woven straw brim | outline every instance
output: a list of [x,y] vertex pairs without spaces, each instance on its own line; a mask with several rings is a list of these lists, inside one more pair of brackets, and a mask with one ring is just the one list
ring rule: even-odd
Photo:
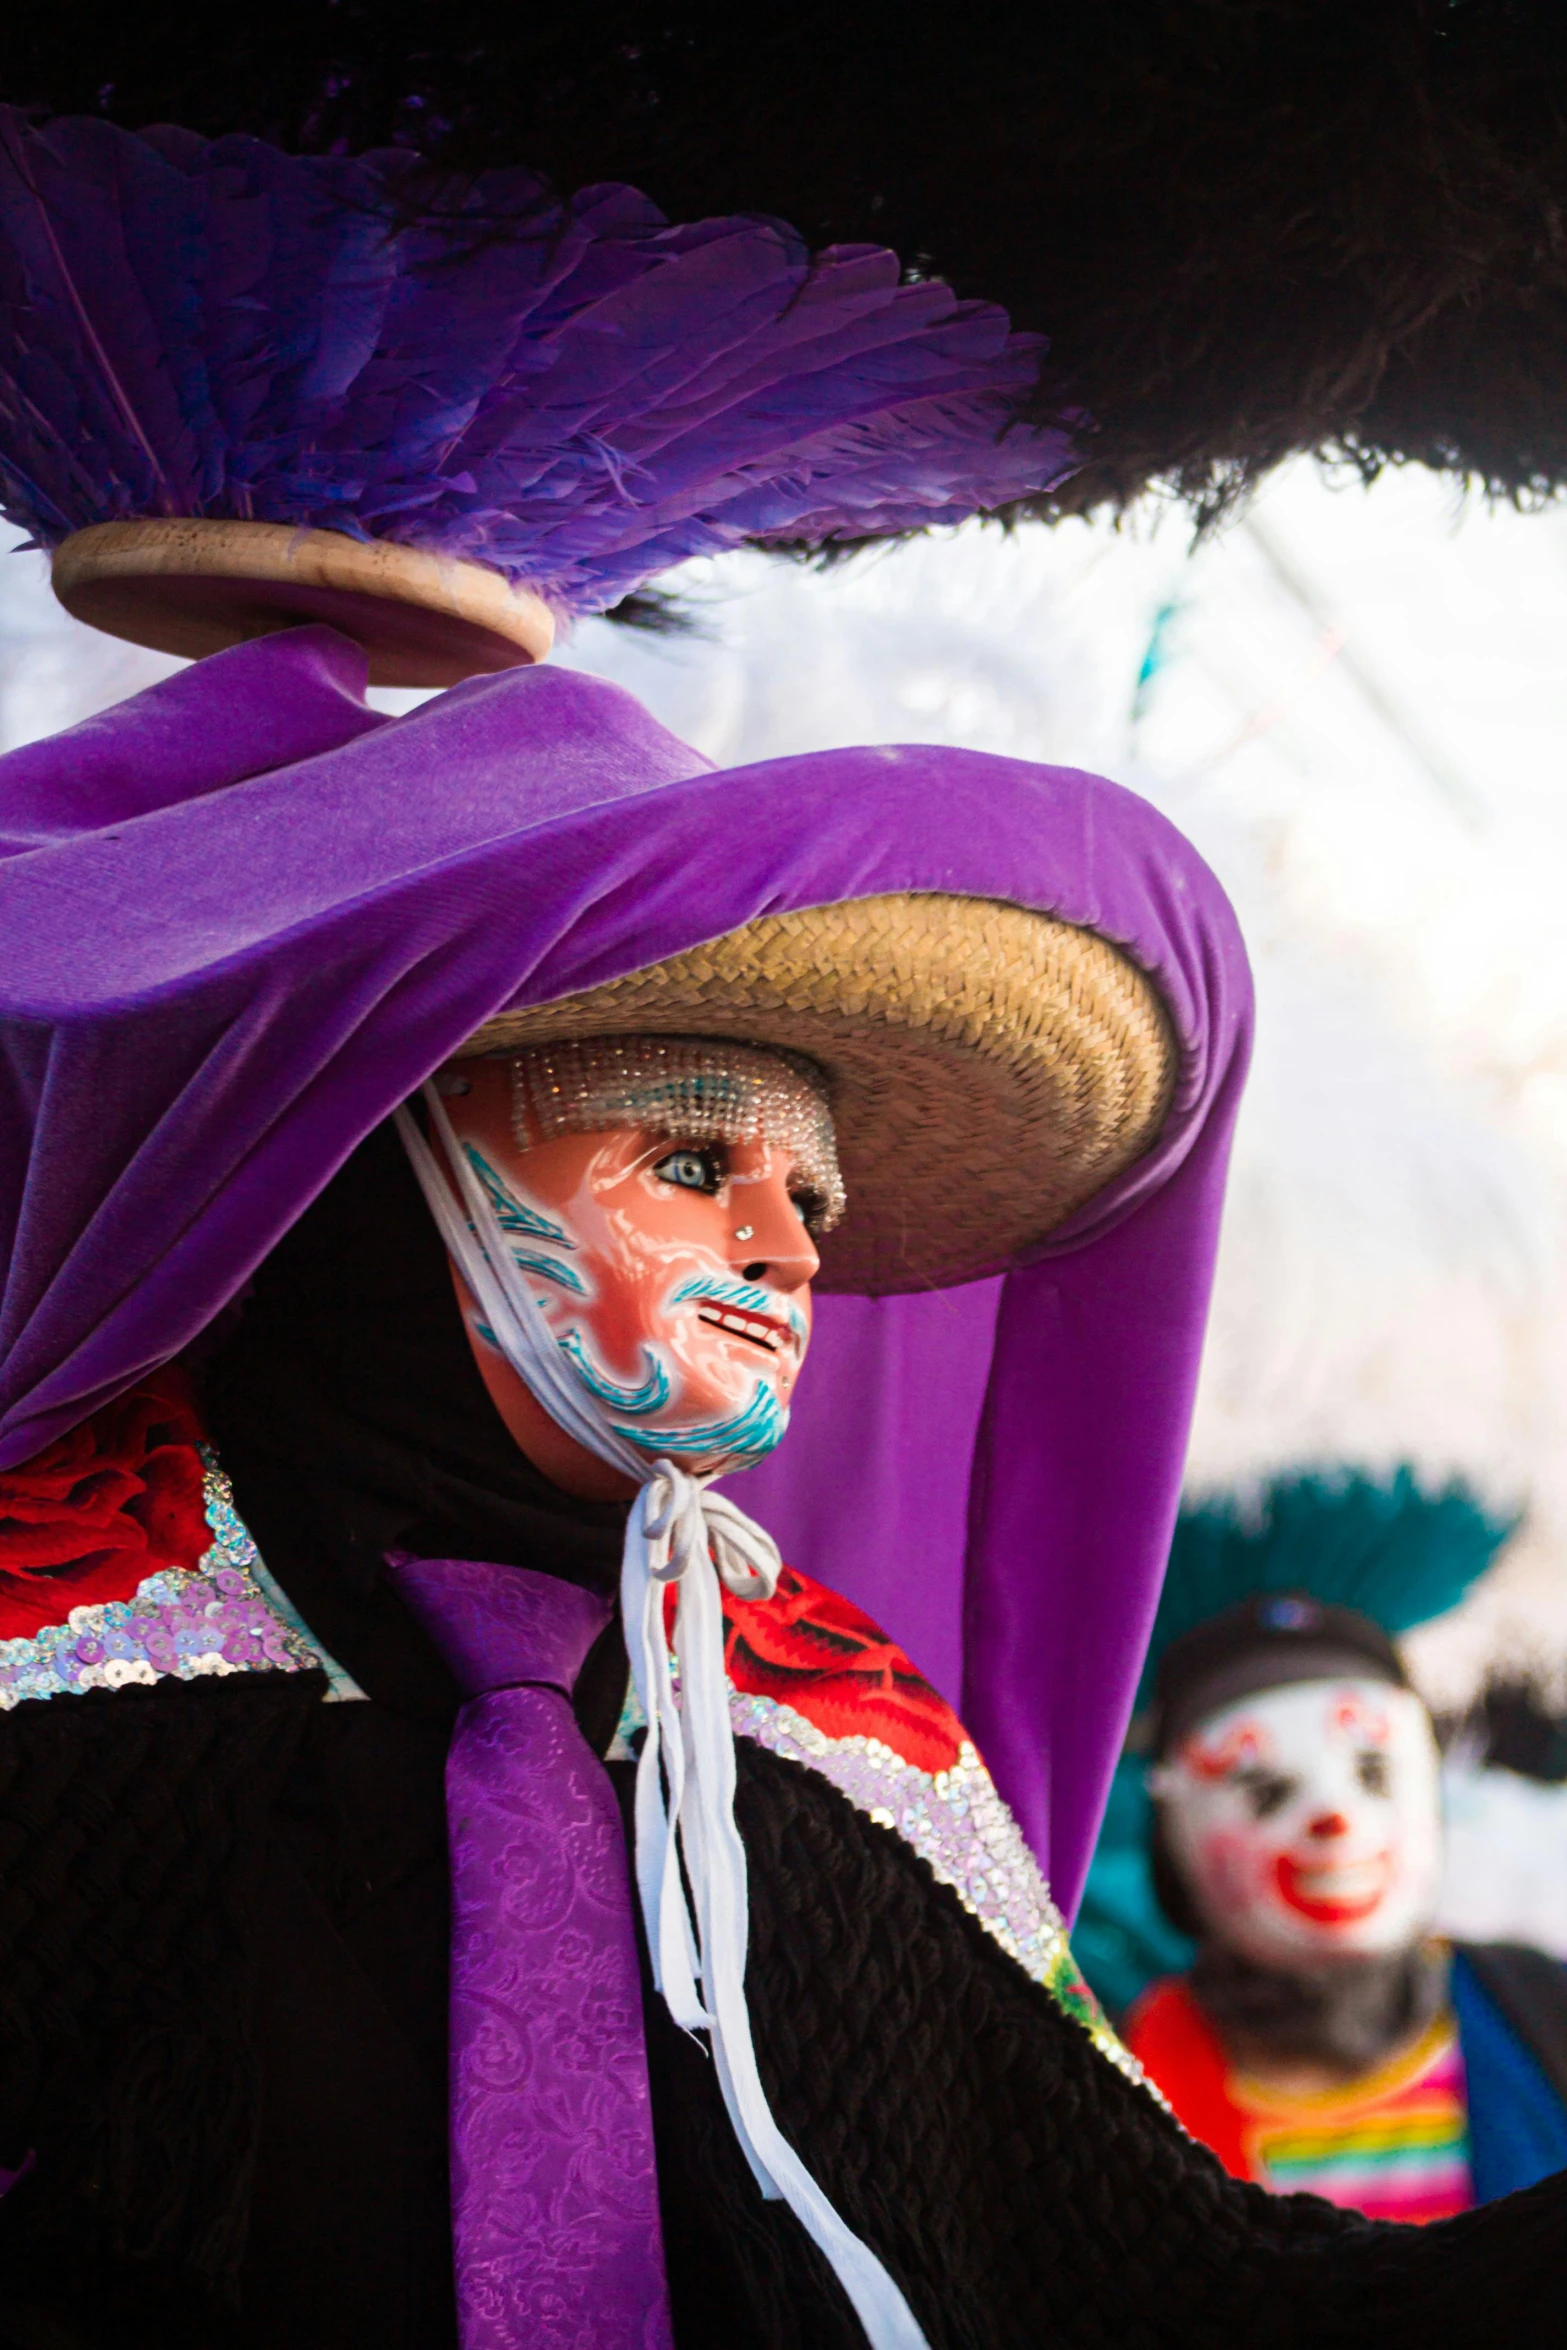
[[476,1052],[601,1033],[681,1033],[786,1047],[813,1060],[827,1077],[849,1207],[841,1225],[822,1240],[822,1288],[880,1295],[949,1285],[997,1268],[1046,1237],[1155,1143],[1172,1098],[1178,1057],[1167,1014],[1149,977],[1097,934],[1003,901],[924,893],[878,896],[759,919],[722,938],[590,991],[496,1017],[464,1049]]

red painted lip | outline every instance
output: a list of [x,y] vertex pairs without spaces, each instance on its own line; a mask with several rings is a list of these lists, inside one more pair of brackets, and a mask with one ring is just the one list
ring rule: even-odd
[[[1339,1925],[1357,1923],[1370,1916],[1384,1900],[1393,1876],[1393,1856],[1385,1850],[1368,1861],[1340,1864],[1336,1870],[1320,1861],[1308,1865],[1282,1853],[1274,1865],[1279,1894],[1288,1907],[1317,1925]],[[1359,1890],[1348,1886],[1330,1893],[1320,1889],[1320,1879],[1349,1870],[1359,1882]]]
[[721,1307],[716,1302],[698,1307],[698,1318],[725,1336],[756,1345],[765,1351],[776,1352],[783,1346],[793,1348],[798,1344],[792,1324],[764,1315],[748,1313],[741,1318],[748,1323],[776,1334],[772,1340],[757,1337],[752,1330],[736,1329],[723,1319],[724,1313],[738,1311]]

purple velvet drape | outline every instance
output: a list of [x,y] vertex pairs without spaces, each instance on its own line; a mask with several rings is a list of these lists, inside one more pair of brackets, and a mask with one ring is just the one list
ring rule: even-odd
[[968,1289],[909,1299],[828,1298],[789,1442],[742,1490],[799,1564],[868,1607],[960,1707],[1068,1907],[1074,1901],[1133,1688],[1174,1512],[1251,1007],[1244,954],[1224,896],[1191,847],[1148,805],[1098,777],[921,745],[819,753],[718,774],[613,686],[549,668],[476,680],[396,721],[363,707],[363,656],[329,629],[305,628],[218,655],[73,731],[0,760],[0,1463],[12,1465],[197,1336],[365,1134],[493,1012],[614,978],[764,913],[904,888],[973,892],[1031,905],[1103,931],[1155,975],[1183,1050],[1178,1094],[1160,1144],[1028,1263]]

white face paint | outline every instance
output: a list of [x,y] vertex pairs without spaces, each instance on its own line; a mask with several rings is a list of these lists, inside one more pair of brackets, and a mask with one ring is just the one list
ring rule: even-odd
[[1437,1898],[1442,1845],[1437,1748],[1427,1712],[1414,1693],[1373,1678],[1347,1677],[1268,1689],[1206,1718],[1149,1780],[1163,1806],[1172,1856],[1205,1924],[1217,1941],[1256,1964],[1282,1969],[1343,1957],[1390,1953],[1408,1946],[1430,1927]]

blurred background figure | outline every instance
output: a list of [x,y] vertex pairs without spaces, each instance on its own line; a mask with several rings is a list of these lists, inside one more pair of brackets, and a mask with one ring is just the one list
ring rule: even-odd
[[1424,1495],[1406,1471],[1390,1481],[1304,1476],[1278,1482],[1248,1509],[1232,1500],[1187,1510],[1178,1529],[1132,1742],[1121,1768],[1075,1938],[1098,1988],[1125,2017],[1125,2036],[1193,2134],[1210,2143],[1232,2173],[1278,2190],[1303,2189],[1390,2220],[1432,2221],[1567,2165],[1567,1968],[1545,1953],[1512,1943],[1451,1944],[1437,1933],[1443,1906],[1444,1846],[1438,1739],[1390,1636],[1454,1605],[1509,1531],[1460,1487]]

